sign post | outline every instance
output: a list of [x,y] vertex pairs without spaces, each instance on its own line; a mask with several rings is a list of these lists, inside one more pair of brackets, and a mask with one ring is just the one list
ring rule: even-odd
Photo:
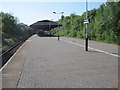
[[88,25],[89,21],[88,16],[88,4],[87,0],[86,1],[86,18],[84,22],[85,24],[86,22],[86,31],[85,34],[86,32],[85,40],[86,38],[85,45],[85,50],[88,51]]

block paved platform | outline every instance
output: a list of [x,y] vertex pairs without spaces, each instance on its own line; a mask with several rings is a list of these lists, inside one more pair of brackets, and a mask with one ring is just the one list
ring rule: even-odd
[[[62,37],[61,36],[60,41],[57,41],[56,37],[40,37],[36,35],[35,35],[30,38],[29,39],[12,59],[8,64],[3,70],[3,88],[55,88],[117,88],[118,86],[118,57],[110,55],[109,53],[116,55],[118,52],[118,47],[113,45],[106,44],[93,42],[89,42],[91,47],[95,48],[109,52],[108,54],[103,52],[96,51],[95,49],[91,49],[87,52],[84,51],[84,47],[82,45],[84,45],[84,41],[83,40],[68,38]],[[76,43],[81,44],[81,46],[79,46],[73,43]]]

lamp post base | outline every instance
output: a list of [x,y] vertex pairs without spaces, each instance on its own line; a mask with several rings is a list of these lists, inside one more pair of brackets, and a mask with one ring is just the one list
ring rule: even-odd
[[59,34],[58,36],[58,42],[59,40]]
[[85,47],[86,45],[85,50],[88,51],[88,36],[86,39]]

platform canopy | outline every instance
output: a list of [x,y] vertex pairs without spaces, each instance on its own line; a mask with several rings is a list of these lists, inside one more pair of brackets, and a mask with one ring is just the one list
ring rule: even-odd
[[[34,23],[31,25],[29,26],[32,28],[36,30],[41,30],[48,31],[54,28],[57,28],[57,26],[58,28],[58,23],[48,20],[41,20],[43,21],[38,21]],[[59,26],[63,26],[61,25],[59,25]]]

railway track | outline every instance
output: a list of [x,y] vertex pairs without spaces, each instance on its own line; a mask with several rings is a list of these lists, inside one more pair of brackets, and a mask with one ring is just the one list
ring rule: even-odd
[[0,55],[0,63],[1,63],[0,67],[1,69],[10,58],[18,49],[26,40],[27,39],[23,40],[14,45],[5,51],[1,53],[3,54]]

